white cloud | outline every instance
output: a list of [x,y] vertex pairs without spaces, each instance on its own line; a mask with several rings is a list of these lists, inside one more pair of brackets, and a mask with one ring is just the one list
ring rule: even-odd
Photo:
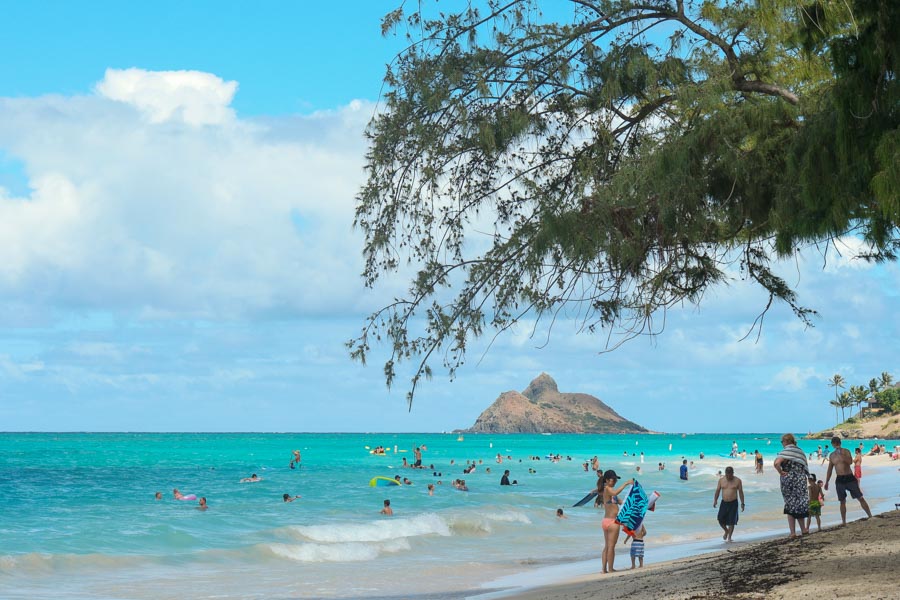
[[135,106],[153,123],[160,123],[171,120],[180,120],[190,125],[209,125],[226,123],[233,120],[235,115],[230,105],[238,86],[236,81],[226,82],[213,74],[196,71],[165,71],[153,72],[135,68],[125,70],[107,69],[104,79],[96,85],[96,90],[107,98]]
[[0,374],[12,379],[23,379],[32,374],[39,373],[45,369],[43,362],[39,361],[20,362],[5,354],[0,354]]
[[857,340],[862,337],[860,329],[857,325],[851,324],[845,324],[843,327],[843,334],[852,339]]
[[873,252],[872,247],[862,239],[848,235],[836,239],[828,247],[824,257],[813,255],[809,258],[818,259],[821,269],[826,273],[833,274],[845,270],[869,270],[873,268],[875,263],[860,258],[861,255]]
[[127,311],[147,317],[237,317],[263,313],[286,316],[356,310],[362,305],[362,235],[351,231],[356,192],[363,179],[364,131],[374,106],[359,100],[340,110],[277,119],[249,120],[237,117],[229,106],[237,85],[204,72],[154,72],[108,70],[95,95],[74,97],[0,98],[0,149],[23,163],[32,189],[26,198],[0,197],[0,301],[39,303],[67,308]]
[[807,388],[807,382],[811,379],[822,379],[813,367],[802,368],[795,366],[789,366],[781,369],[763,389],[768,390],[782,390],[799,391]]

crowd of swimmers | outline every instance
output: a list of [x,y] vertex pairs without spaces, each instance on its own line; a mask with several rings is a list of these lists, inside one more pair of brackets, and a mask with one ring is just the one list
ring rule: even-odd
[[[828,474],[824,482],[804,469],[804,508],[797,513],[802,533],[807,534],[814,520],[820,531],[822,510],[833,469],[838,473],[838,492],[842,521],[846,523],[845,501],[847,493],[858,500],[867,514],[872,516],[857,484],[862,476],[861,463],[864,448],[862,443],[851,453],[841,448],[841,440],[834,438],[832,442],[834,450],[828,445],[818,447],[809,457],[829,463]],[[634,480],[630,479],[620,484],[621,479],[614,470],[601,471],[598,456],[582,463],[583,469],[598,474],[594,507],[603,509],[604,515],[601,525],[605,542],[602,554],[602,572],[612,572],[621,526],[617,520],[622,500],[618,497]],[[725,542],[731,542],[741,513],[746,509],[742,479],[736,477],[732,465],[723,470],[717,473],[718,481],[713,498],[713,507],[718,509],[717,518]],[[647,529],[642,525],[637,531],[629,532],[624,543],[630,543],[631,568],[643,567]],[[403,457],[402,467],[432,470],[432,477],[441,478],[443,473],[436,470],[433,464],[423,467],[422,456],[425,445],[415,447],[413,464]],[[786,450],[779,454],[773,465],[783,478],[786,467],[783,456],[794,456],[788,451],[797,444],[790,435],[782,440]],[[695,469],[695,461],[682,457],[679,473],[680,480],[688,481],[690,470]],[[473,473],[480,465],[488,475],[492,469],[483,466],[483,460],[466,460],[462,470],[463,474]],[[764,458],[758,449],[752,453],[756,474],[763,474]],[[505,468],[498,484],[502,487],[516,485],[519,481],[510,479],[511,470]],[[457,478],[450,483],[454,490],[470,491],[465,479]],[[390,499],[384,499],[380,513],[385,516],[393,516],[394,512]],[[888,454],[886,446],[875,443],[866,455]],[[289,467],[293,469],[301,465],[300,452],[294,450]],[[196,496],[183,494],[176,488],[172,491],[175,500],[193,500]],[[739,451],[735,442],[730,457],[744,459],[749,453],[745,450]],[[264,480],[255,473],[238,481],[241,483],[254,483]],[[395,475],[393,479],[400,485],[411,486],[413,482],[409,478]],[[302,497],[284,492],[282,499],[284,503],[294,502]],[[206,497],[200,497],[196,508],[204,512],[209,508]],[[442,485],[442,480],[427,484],[427,494],[433,497],[436,485]],[[496,463],[514,460],[511,455],[503,456],[499,452],[496,456]],[[551,454],[546,457],[553,462],[564,460],[561,454]],[[567,519],[562,508],[556,508],[556,518]],[[900,446],[894,448],[893,458],[900,458]],[[384,452],[384,446],[377,446],[372,452],[376,454]],[[665,462],[658,462],[657,471],[665,471]],[[541,461],[540,456],[529,456],[528,460]],[[157,500],[163,499],[160,491],[155,494]],[[698,456],[701,461],[706,457],[702,451]],[[639,475],[642,469],[639,464],[635,469]],[[528,473],[536,473],[535,468],[529,467]],[[456,460],[450,459],[450,466],[456,465]],[[800,452],[800,459],[806,459],[805,453]],[[639,461],[644,462],[643,451]],[[571,457],[566,455],[565,460],[572,461]]]

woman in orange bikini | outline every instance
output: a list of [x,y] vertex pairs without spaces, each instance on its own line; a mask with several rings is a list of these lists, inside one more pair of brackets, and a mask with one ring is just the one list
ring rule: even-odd
[[616,489],[616,484],[620,478],[613,470],[607,470],[603,475],[602,503],[604,510],[604,518],[602,522],[605,544],[602,554],[602,573],[614,572],[615,549],[618,539],[621,527],[616,521],[619,510],[620,501],[618,497],[625,487],[633,484],[633,479],[628,480]]

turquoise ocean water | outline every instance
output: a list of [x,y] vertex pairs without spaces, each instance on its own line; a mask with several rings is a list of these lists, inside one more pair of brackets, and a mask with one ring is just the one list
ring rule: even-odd
[[[596,454],[603,469],[612,468],[626,478],[635,476],[645,488],[661,492],[658,510],[648,516],[647,561],[670,557],[698,542],[716,544],[720,542],[712,501],[718,471],[731,464],[744,480],[748,503],[734,538],[746,538],[784,529],[778,479],[770,465],[779,446],[779,434],[730,435],[466,435],[463,440],[453,434],[94,434],[0,433],[0,598],[110,599],[115,598],[447,598],[476,594],[496,580],[515,581],[545,567],[596,560],[601,552],[600,515],[592,506],[569,508],[595,485],[596,476],[582,465]],[[871,505],[893,508],[896,468],[862,480]],[[733,440],[749,452],[759,448],[766,458],[765,475],[754,475],[752,461],[726,458]],[[397,474],[411,479],[415,485],[398,488],[369,487],[372,476]],[[173,500],[172,489],[208,498],[209,511],[196,511],[196,503]],[[402,468],[416,445],[425,445],[424,470]],[[688,482],[679,481],[677,473],[682,457],[695,462]],[[838,519],[833,491],[825,505],[825,523]],[[498,480],[507,467],[519,485],[501,488]],[[390,519],[379,514],[384,498],[389,498],[396,514]],[[288,468],[293,449],[303,452],[302,468]],[[466,478],[469,492],[455,491],[449,484],[454,478]],[[366,448],[380,444],[392,450],[385,456],[372,456]],[[618,567],[630,566],[626,547],[619,546]],[[481,461],[474,473],[462,474],[466,461]],[[292,504],[282,502],[283,493],[303,496]],[[256,483],[239,483],[254,472],[264,479]],[[440,481],[433,496],[427,496],[426,484]],[[819,443],[803,441],[800,446],[811,453]],[[564,506],[568,519],[556,519],[556,508]],[[825,468],[812,463],[812,470],[824,478]],[[551,453],[563,456],[558,463],[546,459]]]

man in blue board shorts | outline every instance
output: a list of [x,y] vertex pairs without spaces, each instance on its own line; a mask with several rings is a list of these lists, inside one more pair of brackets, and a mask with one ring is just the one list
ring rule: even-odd
[[827,492],[832,474],[832,470],[836,472],[836,491],[840,506],[840,512],[843,524],[846,524],[846,498],[848,491],[852,498],[858,500],[868,517],[872,517],[871,511],[859,487],[859,483],[852,471],[853,458],[849,451],[841,447],[842,441],[840,437],[832,437],[832,444],[834,451],[828,456],[829,464],[824,488]]

